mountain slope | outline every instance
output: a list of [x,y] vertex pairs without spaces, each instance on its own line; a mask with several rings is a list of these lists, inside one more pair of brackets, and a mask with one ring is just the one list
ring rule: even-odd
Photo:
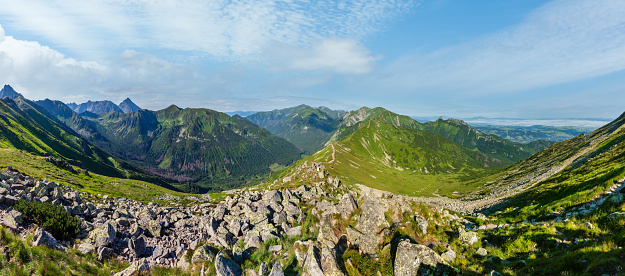
[[440,119],[423,124],[424,129],[441,135],[461,146],[470,150],[478,151],[496,159],[501,160],[503,164],[509,165],[524,159],[534,154],[540,150],[554,143],[542,140],[535,141],[529,144],[520,144],[512,142],[494,135],[485,133],[472,127],[463,121],[451,118],[446,120]]
[[519,187],[518,191],[514,193],[512,198],[504,200],[489,210],[497,210],[503,207],[512,207],[506,211],[504,216],[513,217],[522,217],[542,216],[568,209],[587,202],[599,196],[625,177],[625,113],[612,122],[587,135],[580,135],[574,138],[558,143],[515,165],[503,172],[498,183],[499,187],[493,189],[495,194],[498,190],[509,189],[513,187]]
[[141,110],[131,113],[114,113],[102,114],[96,119],[89,118],[103,135],[111,142],[110,146],[98,144],[115,155],[165,178],[192,184],[189,188],[195,192],[204,192],[210,190],[228,189],[255,182],[270,173],[271,168],[288,165],[299,158],[301,151],[289,142],[270,133],[239,116],[230,117],[226,114],[206,109],[181,109],[173,105],[165,109],[158,111]]
[[125,100],[120,103],[118,107],[125,113],[129,113],[141,110],[141,108],[139,107],[133,102],[128,98],[125,99]]
[[590,127],[560,126],[545,126],[541,125],[529,126],[482,125],[481,125],[478,125],[474,127],[486,133],[493,134],[513,142],[522,143],[529,143],[540,139],[548,141],[560,142],[574,137],[578,135],[593,132],[596,128]]
[[98,140],[97,141],[107,142],[106,138],[100,134],[96,128],[88,121],[72,110],[66,105],[60,101],[46,99],[46,100],[35,101],[35,103],[42,107],[52,115],[83,137],[90,141]]
[[[311,162],[322,164],[331,175],[337,176],[347,184],[363,184],[370,187],[407,195],[424,195],[451,194],[456,190],[467,194],[474,187],[455,184],[460,176],[489,168],[501,167],[501,161],[487,156],[479,152],[466,149],[438,134],[420,129],[422,125],[408,117],[399,115],[381,108],[363,108],[343,116],[343,124],[337,141],[332,142],[322,150],[298,163]],[[294,166],[280,176],[287,176],[295,173]]]
[[6,98],[0,100],[0,143],[0,147],[21,149],[41,155],[48,154],[68,160],[72,164],[84,167],[97,173],[118,177],[125,177],[129,172],[115,166],[123,166],[109,155],[91,144],[77,133],[55,118],[42,107],[26,99],[20,97],[13,100]]
[[[259,112],[245,118],[266,129],[273,134],[286,139],[308,153],[313,153],[323,148],[324,144],[329,140],[331,136],[336,130],[339,123],[335,118],[318,108],[313,108],[306,105],[301,105],[296,107],[266,112]],[[335,115],[339,114],[341,111],[334,111],[324,108]]]

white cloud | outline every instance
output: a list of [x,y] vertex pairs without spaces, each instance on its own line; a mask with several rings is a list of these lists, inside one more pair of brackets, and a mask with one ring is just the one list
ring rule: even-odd
[[5,32],[3,28],[2,29],[2,25],[0,25],[0,42],[2,42],[4,40]]
[[289,45],[304,46],[327,37],[347,37],[360,39],[380,30],[385,23],[417,4],[417,0],[352,0],[339,3],[330,0],[312,1],[257,0],[245,1],[232,1],[222,0],[204,1],[184,0],[180,1],[124,0],[97,1],[93,0],[19,0],[0,4],[0,14],[13,29],[26,31],[32,34],[43,37],[54,45],[68,49],[84,58],[97,58],[111,49],[126,48],[165,49],[190,52],[222,60],[255,60],[266,45],[275,41]]
[[387,88],[405,93],[414,93],[420,91],[445,91],[461,96],[486,95],[521,91],[586,79],[607,74],[625,69],[625,2],[618,0],[606,0],[588,1],[578,0],[576,1],[554,1],[539,8],[519,24],[476,40],[463,44],[442,49],[429,54],[415,55],[398,59],[379,74],[373,83],[366,81],[363,85]]
[[368,49],[362,45],[355,39],[331,38],[314,43],[310,48],[306,49],[291,47],[284,47],[277,46],[271,49],[271,62],[275,63],[275,69],[282,70],[313,71],[318,71],[345,74],[361,74],[370,72],[373,69],[375,61],[381,58],[372,56]]

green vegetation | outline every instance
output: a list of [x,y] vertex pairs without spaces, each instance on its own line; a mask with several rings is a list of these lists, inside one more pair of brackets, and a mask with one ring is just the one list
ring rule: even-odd
[[9,166],[23,174],[41,179],[45,178],[80,191],[89,193],[93,196],[100,194],[107,194],[113,197],[124,197],[147,203],[152,202],[164,204],[165,202],[157,199],[160,195],[170,194],[183,197],[190,196],[187,194],[173,191],[157,185],[139,180],[123,179],[100,175],[92,173],[88,176],[82,173],[72,173],[57,167],[52,163],[45,161],[45,158],[21,150],[11,149],[0,149],[0,168],[5,168]]
[[492,158],[500,160],[503,165],[509,165],[525,159],[543,149],[554,143],[543,140],[538,140],[528,144],[523,144],[515,143],[491,134],[487,134],[470,126],[461,120],[451,119],[443,120],[443,118],[424,124],[424,129],[431,131],[449,139],[459,145],[470,150],[478,151]]
[[315,108],[305,105],[278,110],[256,113],[245,118],[266,129],[273,134],[286,139],[302,149],[307,153],[312,154],[323,148],[324,144],[329,140],[332,135],[337,129],[339,122],[338,118],[343,113],[340,111],[334,111],[327,108]]
[[158,111],[141,110],[136,112],[124,114],[115,112],[101,115],[96,118],[87,118],[110,143],[99,140],[94,143],[118,157],[171,181],[184,183],[176,186],[185,191],[197,193],[230,189],[258,183],[270,173],[270,166],[276,164],[285,166],[300,158],[301,151],[284,139],[277,137],[239,116],[230,117],[226,114],[206,109],[180,109],[174,105],[166,109]]
[[486,133],[495,135],[513,142],[522,143],[528,143],[539,140],[558,142],[570,139],[581,134],[592,132],[596,128],[588,127],[562,126],[544,126],[540,125],[532,126],[510,126],[488,125],[474,125],[475,128]]
[[37,224],[44,229],[52,234],[55,238],[63,240],[70,240],[76,237],[80,232],[81,221],[77,218],[69,213],[60,205],[56,205],[47,202],[43,203],[37,202],[31,202],[23,200],[19,200],[14,207],[18,211],[22,212],[26,219]]

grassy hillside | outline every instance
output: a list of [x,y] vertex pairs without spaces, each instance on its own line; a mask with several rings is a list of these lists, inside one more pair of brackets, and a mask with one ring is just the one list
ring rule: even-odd
[[88,118],[111,144],[95,142],[100,146],[119,157],[160,176],[172,180],[188,184],[186,191],[199,192],[228,189],[258,182],[270,172],[272,168],[289,165],[300,157],[301,150],[282,138],[277,137],[239,116],[230,117],[226,114],[206,109],[180,109],[174,105],[166,109],[157,111],[142,110],[127,114],[114,112],[100,115],[96,118]]
[[[481,173],[487,168],[500,167],[502,162],[478,152],[466,149],[435,133],[418,129],[419,123],[409,118],[379,108],[377,109],[362,109],[344,117],[352,124],[343,128],[340,140],[332,143],[312,156],[304,158],[298,165],[304,162],[321,162],[330,174],[337,176],[346,184],[363,184],[371,187],[401,194],[425,196],[442,195],[454,196],[470,193],[475,186],[459,184],[461,176]],[[280,175],[285,176],[290,175],[297,165]],[[352,119],[352,115],[359,118]]]
[[562,126],[544,126],[540,125],[534,126],[509,126],[487,125],[474,125],[475,128],[489,134],[493,134],[513,142],[522,143],[529,143],[538,140],[542,140],[558,142],[573,138],[578,135],[592,132],[596,128],[588,127]]
[[571,208],[586,202],[607,190],[611,186],[625,177],[625,126],[625,113],[612,122],[587,135],[581,135],[569,140],[558,143],[546,149],[537,155],[511,167],[501,179],[507,182],[521,181],[529,175],[535,175],[541,172],[550,170],[553,172],[546,175],[543,180],[531,188],[515,196],[508,204],[507,209],[503,212],[502,217],[520,219],[530,217],[539,217]]
[[341,112],[331,110],[327,108],[315,108],[305,105],[278,110],[256,113],[245,118],[266,129],[273,134],[286,139],[297,146],[302,149],[307,153],[311,154],[323,148],[324,144],[329,140],[332,135],[337,129],[339,122],[337,119]]
[[63,123],[59,121],[43,108],[36,104],[20,97],[14,100],[8,99],[0,99],[0,148],[11,148],[20,149],[40,155],[49,155],[64,159],[73,164],[97,173],[118,177],[129,177],[134,173],[131,169],[105,152],[94,146]]
[[450,119],[444,120],[441,118],[437,120],[430,122],[424,124],[424,129],[434,132],[443,136],[461,146],[470,150],[478,151],[498,160],[502,161],[502,164],[509,165],[524,159],[554,143],[542,140],[535,141],[529,144],[521,144],[509,141],[495,135],[485,133],[472,127],[463,121],[455,119]]

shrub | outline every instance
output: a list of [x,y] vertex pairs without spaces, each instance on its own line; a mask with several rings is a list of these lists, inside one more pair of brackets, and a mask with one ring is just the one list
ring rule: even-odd
[[22,212],[26,219],[37,224],[44,229],[52,234],[55,238],[63,240],[69,240],[75,238],[80,232],[81,221],[76,217],[67,212],[62,206],[49,203],[30,202],[23,200],[19,200],[14,207],[18,211]]

